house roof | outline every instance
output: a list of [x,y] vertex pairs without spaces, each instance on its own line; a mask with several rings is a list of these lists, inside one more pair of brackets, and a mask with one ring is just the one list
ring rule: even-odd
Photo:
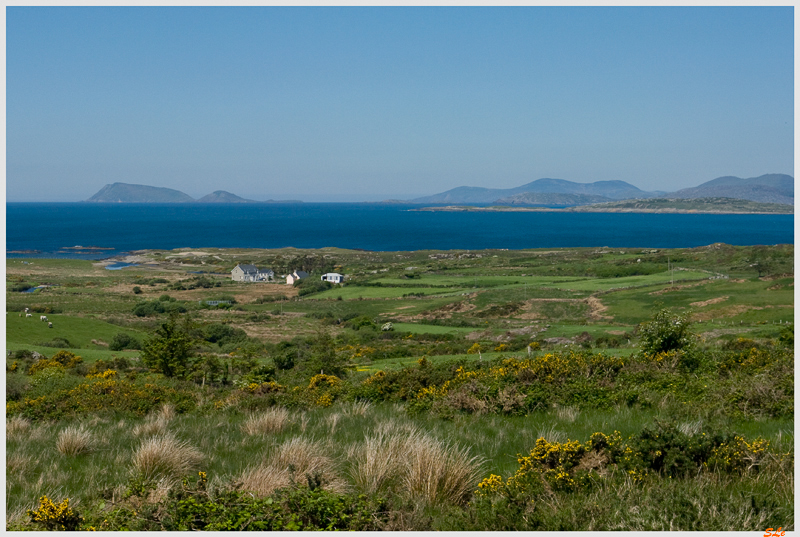
[[309,276],[309,274],[304,271],[295,271],[294,274],[296,277],[301,278],[305,278]]
[[331,273],[326,273],[325,276],[337,276],[342,277],[342,274],[337,273],[333,272],[329,272]]
[[236,265],[245,273],[251,274],[254,273],[272,273],[273,271],[267,268],[263,269],[258,269],[255,265],[247,264]]
[[249,264],[240,264],[238,265],[237,265],[243,272],[248,273],[254,273],[258,272],[258,270],[256,266]]

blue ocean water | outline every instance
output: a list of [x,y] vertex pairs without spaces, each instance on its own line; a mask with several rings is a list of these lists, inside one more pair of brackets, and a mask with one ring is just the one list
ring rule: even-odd
[[[213,247],[266,248],[294,247],[303,248],[336,247],[383,251],[400,251],[434,249],[509,249],[575,247],[607,247],[656,248],[693,247],[720,242],[737,245],[794,243],[794,215],[745,215],[593,213],[480,212],[441,212],[411,211],[419,206],[346,203],[260,204],[116,204],[62,203],[8,203],[6,225],[7,253],[8,257],[59,257],[97,259],[135,250]],[[64,250],[76,246],[108,248],[104,250]]]

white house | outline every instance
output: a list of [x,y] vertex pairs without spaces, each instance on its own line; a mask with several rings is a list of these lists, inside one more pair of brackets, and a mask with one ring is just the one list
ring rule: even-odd
[[342,283],[343,279],[343,275],[336,273],[326,273],[321,276],[321,280],[336,284]]
[[231,271],[232,279],[235,281],[247,282],[266,281],[274,280],[274,272],[269,269],[258,269],[256,266],[248,264],[239,264]]
[[299,271],[295,270],[294,272],[286,277],[286,284],[293,285],[297,281],[304,278],[308,278],[309,274],[303,271]]

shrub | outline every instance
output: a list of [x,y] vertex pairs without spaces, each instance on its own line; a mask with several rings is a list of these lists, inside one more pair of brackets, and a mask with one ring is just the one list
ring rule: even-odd
[[110,344],[109,345],[109,349],[113,351],[119,351],[125,349],[141,349],[141,343],[129,334],[122,332],[114,335]]
[[162,373],[168,377],[180,377],[187,376],[192,371],[196,358],[186,324],[179,325],[175,318],[171,318],[166,322],[162,323],[154,335],[143,343],[141,357],[143,363],[148,367]]
[[45,530],[51,531],[55,530],[70,531],[77,530],[82,520],[80,516],[69,507],[69,497],[58,504],[56,504],[46,496],[41,496],[39,507],[35,510],[28,510],[27,513],[31,518],[31,522]]
[[656,313],[651,320],[640,324],[638,329],[641,340],[641,348],[643,352],[651,354],[680,350],[686,351],[692,347],[694,342],[694,336],[690,330],[691,324],[686,315],[676,314],[664,308]]
[[135,286],[132,288],[132,292],[135,294],[141,294],[142,292],[142,291],[141,287],[137,286]]
[[75,346],[67,339],[63,337],[56,337],[49,341],[37,342],[36,345],[41,346],[55,348],[74,348]]
[[65,350],[61,350],[55,353],[51,359],[59,363],[66,368],[74,367],[79,364],[83,361],[81,357],[77,356],[73,353]]
[[83,425],[78,426],[70,426],[60,432],[56,444],[57,450],[64,455],[71,456],[89,452],[93,450],[95,446],[95,440],[91,432],[86,429]]
[[189,474],[203,459],[203,455],[195,448],[184,441],[179,441],[171,432],[146,439],[142,442],[133,455],[133,467],[136,473],[146,481],[156,481],[160,479],[173,480]]
[[17,373],[7,373],[6,378],[6,397],[7,401],[15,401],[21,399],[28,386],[28,382],[24,375]]

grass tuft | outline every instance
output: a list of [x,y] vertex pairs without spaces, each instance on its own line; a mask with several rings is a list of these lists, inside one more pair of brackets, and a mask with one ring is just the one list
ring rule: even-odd
[[175,410],[173,405],[169,404],[165,404],[155,413],[148,416],[144,422],[135,426],[132,431],[135,436],[153,436],[166,434],[170,422],[175,416]]
[[580,413],[579,409],[571,406],[565,407],[558,407],[555,412],[555,413],[559,420],[567,422],[572,423],[576,420]]
[[271,455],[260,465],[245,470],[240,479],[240,488],[261,496],[265,496],[280,488],[289,487],[293,482],[299,486],[315,480],[323,489],[342,493],[347,489],[344,482],[337,474],[334,460],[326,454],[332,450],[321,442],[298,437],[294,437],[279,445]]
[[96,447],[96,441],[92,433],[82,424],[79,426],[70,426],[60,432],[56,444],[56,448],[62,455],[73,456],[93,451]]
[[146,480],[175,479],[188,474],[203,460],[203,454],[187,442],[178,440],[172,433],[159,434],[143,441],[133,455],[133,469]]
[[400,475],[404,469],[403,459],[406,453],[405,448],[405,442],[406,436],[395,435],[379,432],[377,434],[366,437],[364,442],[352,445],[348,450],[347,458],[352,461],[350,475],[355,486],[364,493],[373,494],[383,489]]
[[31,422],[25,418],[18,416],[14,416],[6,420],[6,434],[7,440],[16,440],[27,436],[31,428]]
[[252,414],[245,420],[241,427],[242,431],[248,435],[263,435],[280,433],[290,424],[289,413],[285,408],[276,407],[269,409],[265,412],[258,414]]
[[405,460],[407,465],[405,479],[406,490],[414,498],[422,498],[431,504],[450,503],[465,504],[479,481],[483,471],[484,461],[476,456],[471,456],[469,447],[460,447],[456,444],[446,443],[424,434],[414,434],[407,439],[404,448],[407,454]]

